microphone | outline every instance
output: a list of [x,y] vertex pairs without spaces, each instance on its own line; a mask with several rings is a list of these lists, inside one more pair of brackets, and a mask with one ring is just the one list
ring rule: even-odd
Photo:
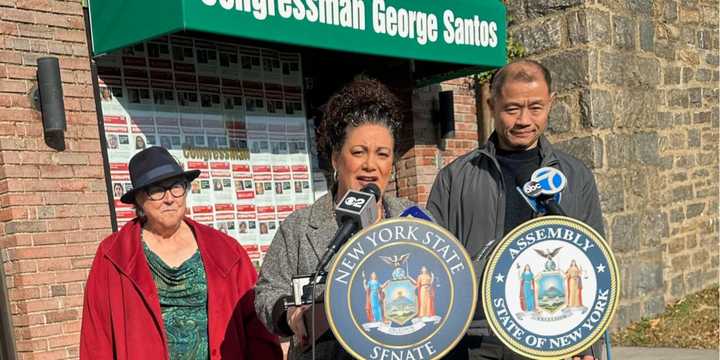
[[524,184],[521,190],[519,186],[517,189],[523,197],[533,209],[535,212],[553,215],[559,215],[566,216],[565,212],[559,205],[561,198],[561,193],[567,184],[567,180],[564,174],[558,169],[551,167],[542,167],[533,172],[529,181]]
[[369,183],[361,191],[348,190],[335,209],[336,218],[339,220],[340,224],[339,228],[327,248],[317,267],[316,272],[317,273],[323,270],[332,257],[347,240],[359,230],[370,225],[377,220],[377,202],[381,196],[381,192],[378,186],[373,183]]

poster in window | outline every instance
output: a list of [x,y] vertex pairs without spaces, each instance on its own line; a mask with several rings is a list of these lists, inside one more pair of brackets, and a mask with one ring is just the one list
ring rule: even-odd
[[269,245],[280,222],[292,211],[314,202],[311,150],[302,101],[300,55],[291,53],[280,53],[276,50],[183,36],[164,36],[120,50],[97,59],[99,82],[105,132],[104,137],[109,164],[112,201],[120,226],[135,217],[133,206],[120,203],[119,197],[132,188],[128,171],[128,161],[134,154],[150,146],[166,147],[184,168],[201,170],[201,175],[189,185],[187,199],[188,217],[227,233],[239,241],[254,259],[260,259]]

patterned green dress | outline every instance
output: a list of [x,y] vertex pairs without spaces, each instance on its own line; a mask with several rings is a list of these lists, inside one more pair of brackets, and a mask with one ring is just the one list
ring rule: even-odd
[[162,315],[168,341],[170,360],[181,360],[208,359],[207,279],[199,250],[177,268],[170,267],[143,242],[144,251],[155,283],[158,290]]

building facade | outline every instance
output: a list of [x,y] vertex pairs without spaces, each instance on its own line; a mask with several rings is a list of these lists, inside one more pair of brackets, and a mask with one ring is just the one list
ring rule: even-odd
[[[720,138],[718,100],[718,2],[706,0],[687,1],[599,0],[508,1],[509,31],[525,48],[529,57],[540,60],[552,70],[558,97],[549,126],[549,139],[582,160],[595,172],[600,190],[608,238],[619,261],[622,278],[621,304],[614,323],[616,327],[662,311],[666,303],[718,282],[718,154]],[[77,358],[84,283],[99,241],[112,232],[114,219],[108,161],[103,150],[107,145],[97,112],[102,109],[98,79],[91,64],[87,11],[80,1],[38,0],[0,0],[0,253],[3,265],[7,304],[0,304],[0,325],[11,326],[12,338],[4,337],[0,347],[14,351],[19,359],[54,359]],[[404,127],[393,187],[396,194],[424,204],[439,168],[481,143],[481,110],[474,78],[461,78],[418,88],[393,86],[406,89],[401,95],[411,106]],[[64,151],[55,151],[46,144],[40,112],[33,105],[30,94],[36,83],[36,59],[46,56],[59,57],[67,122]],[[455,129],[453,138],[440,138],[434,112],[439,91],[453,90]]]

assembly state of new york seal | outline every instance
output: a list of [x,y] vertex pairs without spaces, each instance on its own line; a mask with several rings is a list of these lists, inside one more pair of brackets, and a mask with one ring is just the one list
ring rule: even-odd
[[477,300],[476,277],[469,257],[460,243],[446,230],[428,221],[409,218],[399,218],[381,222],[359,232],[337,254],[329,270],[325,294],[325,309],[329,325],[337,339],[348,352],[358,359],[439,359],[456,345],[469,326]]
[[494,333],[514,352],[533,359],[560,359],[567,358],[589,347],[600,338],[607,327],[617,306],[619,293],[619,275],[614,257],[608,245],[596,231],[583,222],[571,218],[559,216],[545,216],[528,221],[507,234],[490,256],[484,271],[481,289],[483,304],[488,322]]

